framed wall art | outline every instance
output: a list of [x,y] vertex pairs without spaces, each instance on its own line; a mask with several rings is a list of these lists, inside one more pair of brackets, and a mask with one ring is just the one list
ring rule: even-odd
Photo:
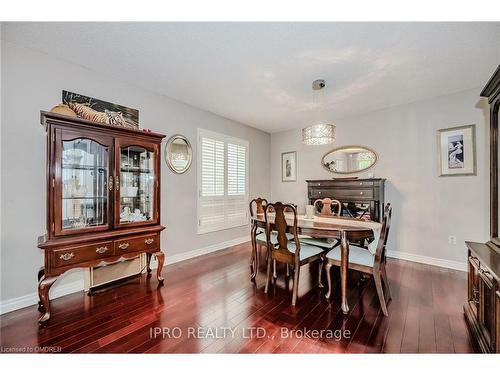
[[295,150],[290,152],[286,152],[281,154],[282,172],[282,182],[293,182],[297,180],[297,154]]
[[439,176],[467,176],[476,175],[476,152],[475,125],[462,126],[438,130],[438,142],[439,164]]

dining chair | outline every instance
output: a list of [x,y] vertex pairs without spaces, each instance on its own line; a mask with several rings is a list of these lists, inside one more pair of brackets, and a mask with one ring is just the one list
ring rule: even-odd
[[[325,198],[321,199],[318,199],[314,202],[315,212],[318,212],[321,216],[332,217],[340,217],[342,208],[341,202],[337,200],[329,198]],[[328,251],[334,248],[339,245],[339,241],[335,239],[318,238],[304,235],[299,235],[299,238],[302,243],[306,243],[311,245],[318,246]],[[334,206],[338,207],[338,209],[334,211]]]
[[314,203],[315,211],[317,210],[320,215],[329,216],[341,216],[342,206],[341,202],[335,199],[327,198],[317,199]]
[[[385,316],[388,316],[386,301],[390,301],[391,297],[386,270],[386,246],[391,222],[392,208],[389,202],[385,207],[381,231],[375,254],[372,254],[368,249],[352,245],[349,246],[349,258],[348,269],[352,269],[360,272],[364,274],[368,274],[373,275],[375,286],[382,310]],[[328,288],[327,298],[332,294],[331,268],[333,265],[341,267],[341,249],[338,247],[326,253],[326,268]],[[386,295],[385,297],[382,282],[384,282],[386,290]]]
[[[265,287],[265,293],[268,293],[269,285],[271,277],[271,263],[275,261],[283,263],[293,269],[293,283],[292,306],[296,305],[299,283],[300,267],[317,260],[320,262],[320,270],[322,267],[322,253],[325,251],[322,248],[300,242],[298,236],[297,229],[298,225],[297,210],[292,204],[275,203],[269,203],[264,210],[268,243],[269,255],[267,261],[267,275]],[[270,239],[270,235],[273,229],[277,234],[277,243],[273,244]],[[293,216],[292,224],[288,224],[285,215],[285,211]],[[274,222],[272,225],[268,219],[271,209],[274,213]]]
[[[253,225],[251,231],[252,251],[250,263],[251,271],[251,280],[254,280],[259,266],[259,256],[260,250],[263,246],[267,247],[267,241],[266,236],[264,231],[257,227],[257,225]],[[251,200],[249,204],[250,217],[254,217],[254,207],[255,205],[257,215],[264,215],[265,206],[268,204],[267,199],[258,197]]]

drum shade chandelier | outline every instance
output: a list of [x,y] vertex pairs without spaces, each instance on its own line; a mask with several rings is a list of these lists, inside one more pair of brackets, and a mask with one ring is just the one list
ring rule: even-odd
[[[336,130],[336,126],[333,124],[323,122],[319,122],[315,124],[302,129],[302,142],[306,145],[321,145],[330,144],[334,142],[336,138],[335,134]],[[312,85],[313,93],[313,102],[315,102],[316,93],[322,93],[325,91],[322,91],[326,85],[325,80],[321,79],[313,81]],[[323,107],[323,100],[321,100],[320,106]],[[323,95],[321,95],[321,99],[323,99]]]

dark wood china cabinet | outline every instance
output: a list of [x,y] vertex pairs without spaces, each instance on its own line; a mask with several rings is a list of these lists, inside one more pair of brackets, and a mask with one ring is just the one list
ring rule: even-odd
[[500,103],[500,65],[482,91],[481,96],[487,98],[490,106],[490,227],[491,239],[486,244],[473,242],[466,242],[468,250],[468,300],[464,306],[465,315],[473,337],[479,349],[486,353],[500,353],[500,252],[499,229],[499,193],[498,168],[500,155],[498,147],[499,143],[498,118]]
[[164,228],[160,223],[160,158],[162,134],[105,125],[85,120],[41,111],[41,123],[46,127],[47,139],[47,213],[46,234],[39,239],[38,247],[44,250],[44,265],[38,273],[39,310],[43,312],[39,322],[46,322],[50,317],[49,289],[59,276],[70,269],[102,265],[134,257],[142,253],[147,253],[147,272],[151,272],[149,265],[152,255],[158,259],[157,280],[163,284],[161,273],[165,255],[160,249],[160,233]]

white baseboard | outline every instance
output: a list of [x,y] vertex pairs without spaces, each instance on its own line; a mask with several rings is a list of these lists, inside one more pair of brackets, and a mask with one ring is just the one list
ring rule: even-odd
[[[0,302],[0,315],[12,311],[36,304],[38,303],[38,293],[32,293],[27,295],[6,300]],[[64,283],[60,285],[55,285],[50,291],[50,298],[53,299],[76,292],[83,290],[84,286],[83,277],[81,280],[77,280],[69,283]]]
[[250,241],[250,236],[245,236],[230,240],[205,247],[191,251],[169,256],[167,251],[166,260],[166,264],[172,264],[207,254]]
[[451,269],[462,271],[467,271],[467,263],[465,262],[453,261],[437,258],[419,255],[411,253],[403,252],[391,251],[387,251],[387,257],[405,260],[420,263],[441,267]]
[[[205,247],[191,251],[178,254],[169,257],[167,249],[166,264],[172,264],[207,254],[246,242],[251,240],[249,236],[245,236]],[[38,293],[32,293],[27,295],[6,300],[0,302],[0,315],[29,306],[34,305],[38,303]],[[75,281],[74,282],[61,284],[60,286],[56,285],[50,290],[50,298],[53,299],[66,295],[84,290],[84,284],[83,279]],[[152,269],[157,269],[157,263],[153,258],[150,265]]]

